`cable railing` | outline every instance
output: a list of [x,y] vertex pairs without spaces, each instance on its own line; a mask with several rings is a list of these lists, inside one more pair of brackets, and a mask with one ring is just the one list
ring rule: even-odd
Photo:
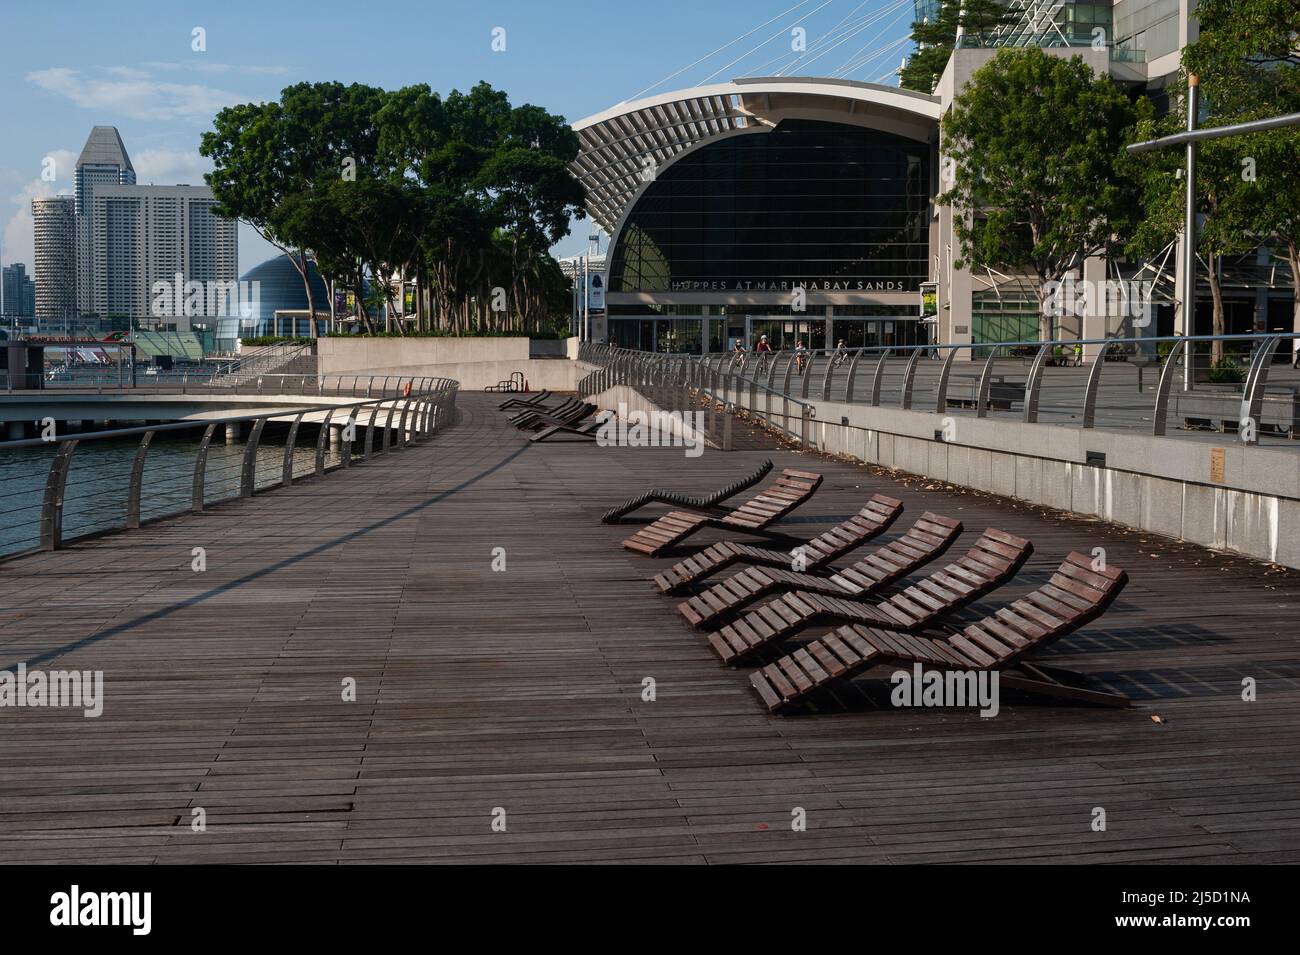
[[[1206,431],[1235,433],[1243,443],[1295,448],[1300,435],[1300,372],[1289,359],[1298,333],[1086,339],[780,351],[768,355],[713,353],[701,356],[641,352],[588,343],[578,357],[605,370],[669,362],[696,367],[691,380],[720,378],[717,389],[737,394],[755,386],[781,399],[832,402],[1092,429],[1141,431],[1155,436],[1189,436]],[[1231,361],[1212,364],[1209,358],[1216,342]]]
[[806,446],[810,440],[810,423],[816,416],[816,408],[808,401],[792,395],[789,389],[777,390],[756,375],[744,378],[710,365],[696,356],[638,352],[591,344],[585,354],[580,349],[579,360],[600,366],[577,384],[578,397],[586,398],[618,385],[628,386],[665,412],[699,412],[703,419],[699,428],[714,448],[733,450],[733,422],[737,415]]
[[[426,439],[454,418],[458,382],[449,379],[404,377],[377,396],[351,397],[344,389],[333,393],[351,399],[322,404],[296,403],[286,407],[184,421],[0,442],[0,557],[60,548],[70,541],[112,531],[133,530],[154,519],[186,512],[199,513],[212,503],[241,498],[306,477],[318,477]],[[369,376],[354,376],[369,384]]]
[[132,386],[128,375],[124,380],[114,372],[86,375],[67,382],[46,382],[44,389],[9,388],[7,378],[0,378],[0,389],[11,394],[37,395],[48,392],[89,390],[99,394],[119,393],[172,394],[269,395],[386,397],[427,388],[434,378],[391,375],[349,374],[319,375],[268,373],[228,373],[219,384],[209,376],[187,371],[140,376]]

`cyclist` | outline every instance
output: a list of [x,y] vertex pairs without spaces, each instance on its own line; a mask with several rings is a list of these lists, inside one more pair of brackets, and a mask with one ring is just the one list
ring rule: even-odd
[[757,372],[761,373],[766,370],[767,364],[772,351],[771,346],[766,335],[761,335],[755,350],[759,357],[759,362]]
[[834,364],[837,366],[843,363],[847,357],[847,349],[845,339],[840,339],[836,347],[833,357]]
[[795,348],[796,365],[799,373],[803,374],[807,358],[807,350],[801,340],[797,340]]
[[738,369],[743,371],[746,361],[746,351],[742,339],[738,337],[734,340],[733,355],[731,366],[734,369]]

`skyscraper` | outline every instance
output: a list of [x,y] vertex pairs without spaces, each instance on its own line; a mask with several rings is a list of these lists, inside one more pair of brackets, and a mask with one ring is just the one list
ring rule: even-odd
[[[95,185],[86,205],[90,227],[87,244],[91,293],[86,311],[102,318],[150,319],[188,331],[191,318],[224,314],[222,303],[207,299],[189,315],[182,306],[185,283],[234,284],[238,276],[236,223],[212,214],[215,199],[207,187],[182,186]],[[169,290],[161,310],[154,307],[159,298],[154,289],[159,282],[166,282]]]
[[21,263],[14,263],[3,268],[0,280],[0,316],[7,318],[22,318],[29,319],[34,316],[34,304],[35,286],[33,281],[26,273],[26,266]]
[[186,331],[192,318],[213,313],[213,303],[206,300],[199,312],[187,314],[174,306],[182,301],[180,289],[173,289],[166,314],[153,314],[155,283],[236,283],[238,273],[236,224],[211,214],[216,199],[205,186],[138,186],[136,174],[116,127],[94,126],[78,159],[75,176],[77,302],[82,315],[108,319],[157,320]]
[[70,195],[32,199],[32,212],[34,222],[35,316],[38,323],[57,327],[70,326],[77,316],[76,222],[74,197]]

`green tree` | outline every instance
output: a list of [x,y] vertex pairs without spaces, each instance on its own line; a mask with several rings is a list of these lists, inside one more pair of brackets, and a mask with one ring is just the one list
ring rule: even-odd
[[[1199,40],[1183,51],[1184,68],[1198,74],[1212,120],[1206,125],[1225,125],[1300,111],[1300,69],[1295,55],[1300,34],[1300,5],[1293,0],[1200,0],[1197,12],[1200,28]],[[1290,267],[1294,302],[1293,330],[1300,332],[1300,173],[1300,129],[1289,126],[1243,137],[1219,139],[1211,155],[1222,154],[1227,177],[1234,177],[1233,192],[1245,208],[1241,215],[1241,230],[1257,240],[1281,246]],[[1300,351],[1300,340],[1292,346]]]
[[1083,264],[1085,258],[1113,250],[1135,216],[1138,186],[1123,151],[1139,112],[1108,76],[1096,76],[1080,57],[1059,58],[1035,48],[1004,49],[973,75],[942,124],[943,176],[951,185],[936,201],[952,206],[962,266],[1032,273],[1037,279],[1041,337],[1050,338],[1051,325],[1047,310],[1047,286]]
[[1001,0],[942,0],[935,19],[912,22],[912,38],[918,47],[901,72],[900,83],[901,87],[929,94],[934,90],[955,47],[958,30],[962,30],[965,44],[975,47],[988,47],[993,32],[999,27],[1014,21],[1016,17]]
[[373,120],[384,91],[360,84],[299,83],[284,89],[278,103],[244,104],[222,109],[214,119],[214,129],[203,134],[199,152],[214,161],[214,171],[205,177],[218,201],[220,214],[246,221],[267,240],[290,255],[303,281],[310,311],[315,312],[314,295],[308,278],[310,224],[299,214],[289,218],[281,213],[281,206],[287,199],[353,176],[359,168],[373,162],[378,140]]

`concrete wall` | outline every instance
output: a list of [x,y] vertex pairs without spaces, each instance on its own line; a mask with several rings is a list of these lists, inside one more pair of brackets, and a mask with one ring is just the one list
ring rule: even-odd
[[529,359],[529,339],[522,337],[492,337],[367,338],[358,336],[345,338],[323,338],[318,340],[318,371],[322,374],[363,374],[442,377],[457,380],[464,391],[478,391],[508,379],[515,372],[522,372],[532,390],[572,391],[576,382],[574,362],[561,358]]
[[[822,450],[964,486],[1098,518],[1171,537],[1300,568],[1300,453],[1293,449],[1246,446],[1238,443],[1093,430],[815,401],[814,444]],[[1104,467],[1087,463],[1089,452],[1106,455]],[[1223,480],[1219,483],[1213,461],[1222,454]]]

